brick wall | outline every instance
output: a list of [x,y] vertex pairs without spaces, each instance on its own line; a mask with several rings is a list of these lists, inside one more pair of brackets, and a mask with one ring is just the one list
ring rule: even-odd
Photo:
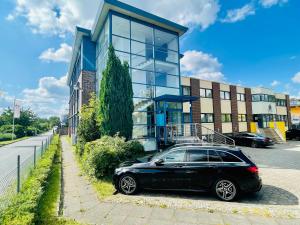
[[81,83],[80,85],[82,89],[81,104],[80,103],[81,107],[83,104],[88,104],[89,98],[90,100],[91,93],[95,93],[96,89],[96,72],[86,71],[82,71],[81,74]]
[[[200,123],[201,119],[200,121],[201,110],[200,99],[199,99],[192,102],[192,122],[195,123]],[[198,79],[191,78],[190,83],[191,81],[191,96],[194,96],[199,97],[200,95],[200,84]]]
[[291,114],[290,101],[289,95],[286,95],[286,101],[287,115],[287,122],[288,128],[291,128],[292,124],[291,118]]
[[232,85],[230,85],[231,104],[232,123],[232,129],[234,133],[237,132],[239,132],[238,114],[238,110],[237,95],[237,91],[236,86]]
[[222,129],[221,112],[221,107],[220,90],[220,83],[213,82],[212,84],[213,94],[213,99],[214,117],[214,127],[215,131],[222,133]]
[[248,132],[252,131],[251,130],[251,129],[250,125],[253,120],[252,109],[252,100],[251,89],[249,88],[245,88],[245,94],[246,108],[247,122]]

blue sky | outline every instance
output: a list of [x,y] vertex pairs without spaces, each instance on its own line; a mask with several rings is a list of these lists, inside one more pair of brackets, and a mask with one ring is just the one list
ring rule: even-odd
[[[125,2],[187,26],[191,29],[181,38],[181,52],[185,55],[182,61],[182,75],[187,75],[249,86],[261,86],[273,88],[277,91],[300,97],[300,0],[237,0],[233,1],[217,0],[163,0],[159,1],[143,0],[123,0]],[[0,37],[0,59],[1,63],[0,82],[0,110],[11,105],[14,97],[20,99],[25,107],[30,107],[41,116],[45,117],[66,112],[68,95],[68,89],[65,83],[67,70],[72,47],[74,26],[78,25],[88,27],[92,25],[100,0],[45,0],[41,1],[31,0],[2,0],[0,7],[0,25],[2,33]]]

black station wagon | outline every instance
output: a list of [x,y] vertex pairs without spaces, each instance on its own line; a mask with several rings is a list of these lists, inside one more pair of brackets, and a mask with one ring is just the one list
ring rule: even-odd
[[173,190],[192,191],[212,191],[220,199],[226,201],[231,201],[238,197],[239,193],[254,192],[260,191],[262,183],[258,173],[258,168],[239,148],[235,148],[219,146],[204,146],[192,144],[185,144],[183,145],[176,145],[165,151],[161,152],[149,157],[130,162],[126,162],[120,165],[115,171],[113,179],[116,189],[122,193],[129,195],[134,194],[140,190],[145,189]]

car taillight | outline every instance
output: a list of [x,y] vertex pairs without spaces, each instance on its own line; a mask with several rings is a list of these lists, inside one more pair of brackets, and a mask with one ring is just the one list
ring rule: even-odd
[[255,166],[250,166],[252,167],[248,167],[247,170],[252,173],[255,174],[259,173],[258,172],[258,168]]

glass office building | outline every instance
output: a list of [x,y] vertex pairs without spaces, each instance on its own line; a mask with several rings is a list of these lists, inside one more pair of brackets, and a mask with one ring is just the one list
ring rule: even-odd
[[[113,45],[116,54],[122,62],[127,61],[130,67],[134,97],[134,108],[133,119],[134,123],[133,138],[155,138],[155,114],[157,110],[153,99],[166,94],[171,95],[180,95],[179,40],[179,34],[135,18],[111,11],[108,15],[98,38],[96,48],[96,63],[98,85],[96,90],[99,91],[102,73],[106,66],[108,47],[110,43]],[[176,109],[169,117],[169,123],[180,123],[182,119],[182,114]],[[183,108],[181,103],[174,103],[169,106],[179,109]]]

